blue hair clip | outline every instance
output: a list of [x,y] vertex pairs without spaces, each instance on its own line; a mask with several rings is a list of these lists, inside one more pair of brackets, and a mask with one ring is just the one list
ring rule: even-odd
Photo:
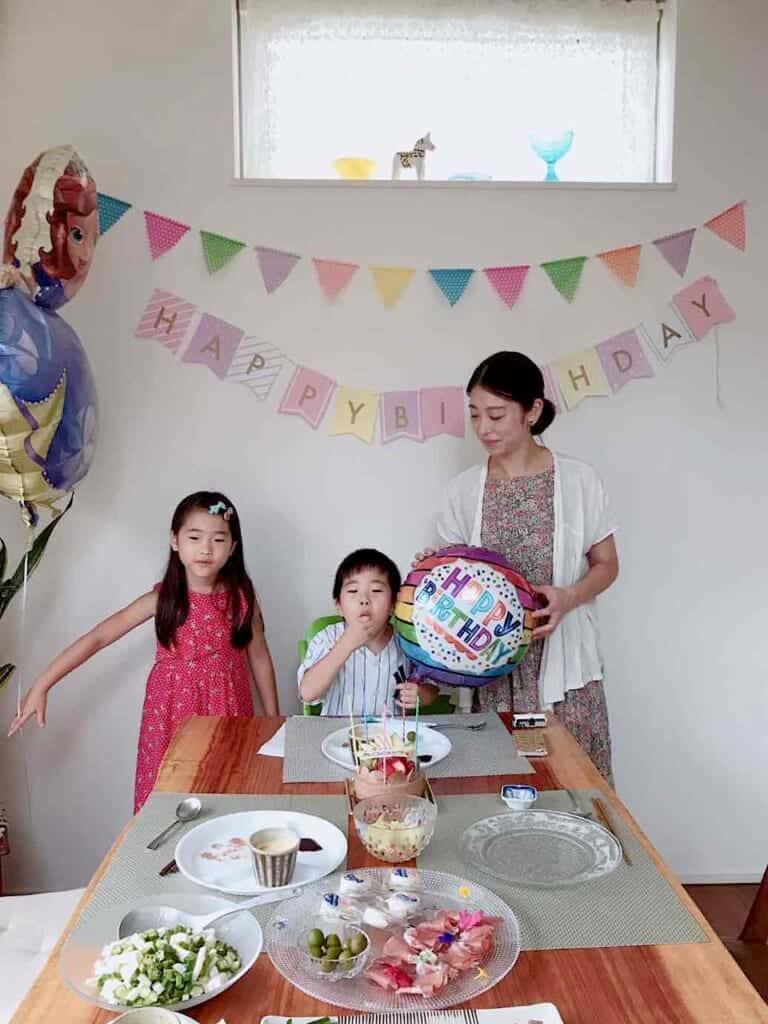
[[226,503],[220,500],[216,503],[209,506],[208,511],[209,515],[216,515],[220,514],[223,515],[224,520],[228,522],[233,514],[234,510],[231,506],[227,506]]

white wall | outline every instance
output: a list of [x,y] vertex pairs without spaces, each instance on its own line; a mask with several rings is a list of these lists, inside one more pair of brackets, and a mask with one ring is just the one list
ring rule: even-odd
[[[87,289],[64,312],[89,349],[101,398],[101,433],[97,458],[32,585],[26,644],[17,642],[18,609],[3,622],[3,647],[31,679],[65,643],[159,578],[171,510],[181,495],[201,487],[221,487],[234,497],[245,519],[248,562],[262,596],[285,711],[294,709],[295,641],[310,618],[324,610],[336,560],[359,544],[379,545],[405,565],[427,534],[440,493],[450,476],[480,454],[474,442],[440,438],[424,446],[403,442],[369,448],[353,438],[332,438],[260,405],[244,388],[223,386],[202,367],[180,367],[158,344],[134,340],[131,333],[153,286],[168,288],[278,344],[294,358],[354,384],[388,388],[463,382],[479,358],[501,347],[517,347],[544,362],[630,326],[674,292],[679,282],[650,248],[645,253],[639,286],[633,292],[613,283],[596,262],[589,262],[574,305],[563,303],[540,273],[532,274],[520,305],[508,312],[480,279],[451,311],[424,274],[416,278],[396,311],[384,311],[362,271],[342,303],[327,307],[303,261],[280,292],[266,298],[253,256],[242,255],[220,275],[209,279],[193,236],[155,265],[147,257],[141,209],[148,208],[225,234],[314,255],[419,266],[492,265],[590,253],[695,224],[742,197],[749,199],[749,252],[743,256],[704,230],[696,238],[688,278],[713,272],[736,309],[739,320],[721,331],[723,410],[716,405],[713,343],[680,353],[666,372],[562,418],[552,430],[550,444],[596,463],[607,481],[621,522],[622,578],[601,604],[617,782],[622,795],[672,866],[687,878],[747,879],[763,871],[768,844],[765,581],[766,572],[765,375],[764,280],[768,242],[765,195],[764,66],[768,13],[762,0],[682,0],[676,110],[676,191],[394,190],[233,187],[232,180],[231,46],[228,4],[192,0],[183,3],[6,0],[0,39],[0,100],[4,105],[0,195],[10,196],[20,170],[41,149],[67,140],[85,155],[102,191],[131,200],[137,208],[103,239]],[[147,626],[82,669],[51,696],[49,726],[0,745],[1,791],[12,819],[11,886],[19,890],[83,884],[130,813],[134,754],[144,684],[154,646]],[[1,503],[0,533],[18,548],[22,536],[11,503]],[[0,696],[0,719],[11,719],[16,681]]]

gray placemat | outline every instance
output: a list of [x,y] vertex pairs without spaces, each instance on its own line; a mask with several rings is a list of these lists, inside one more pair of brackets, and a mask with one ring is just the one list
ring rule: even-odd
[[[425,773],[431,778],[452,778],[497,775],[532,774],[534,770],[529,761],[517,753],[514,738],[496,713],[446,716],[446,722],[468,724],[486,720],[486,726],[478,731],[456,728],[447,729],[445,734],[450,740],[452,747],[450,754],[436,765],[424,765]],[[314,782],[341,782],[351,774],[327,759],[320,750],[324,738],[345,725],[342,718],[295,716],[287,719],[283,768],[283,783]]]
[[[243,811],[274,809],[295,811],[319,816],[335,825],[347,836],[348,810],[344,796],[286,795],[242,795],[198,794],[203,804],[203,812],[195,821],[181,827],[156,851],[147,850],[146,845],[174,819],[176,807],[185,794],[162,792],[155,792],[148,799],[95,890],[75,928],[84,938],[97,932],[103,936],[106,923],[114,917],[115,938],[121,909],[149,897],[168,896],[172,906],[174,893],[193,893],[215,896],[223,894],[195,885],[178,872],[159,878],[158,871],[173,858],[176,843],[187,832],[206,819]],[[263,926],[275,904],[267,904],[252,911]],[[224,898],[238,903],[247,898],[224,894]]]
[[[460,843],[464,830],[478,820],[508,811],[498,796],[475,795],[438,797],[438,814],[434,838],[418,860],[419,867],[448,872],[483,885],[498,894],[510,906],[520,921],[523,949],[533,950],[690,943],[708,941],[706,935],[648,856],[639,842],[617,814],[611,815],[617,836],[626,847],[632,861],[632,867],[623,862],[610,874],[602,878],[570,887],[536,888],[512,885],[463,862]],[[541,791],[536,806],[551,810],[572,811],[573,807],[565,791]],[[601,795],[597,790],[576,791],[583,809],[590,809],[589,798]]]

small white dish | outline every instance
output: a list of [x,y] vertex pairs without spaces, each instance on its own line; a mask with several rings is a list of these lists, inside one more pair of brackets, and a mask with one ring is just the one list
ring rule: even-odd
[[132,1009],[122,1014],[114,1020],[112,1024],[149,1024],[183,1024],[191,1018],[172,1012],[161,1007],[143,1007]]
[[506,784],[501,787],[500,795],[503,802],[512,810],[523,810],[528,809],[534,805],[537,799],[538,795],[536,788],[530,785],[526,785]]

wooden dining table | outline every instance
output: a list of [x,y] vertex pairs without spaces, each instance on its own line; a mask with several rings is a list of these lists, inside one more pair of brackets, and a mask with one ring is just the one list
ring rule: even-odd
[[[584,752],[558,723],[550,720],[546,733],[550,756],[531,760],[536,775],[504,776],[502,781],[532,783],[540,789],[601,788],[610,814],[625,821],[706,934],[708,941],[702,943],[531,951],[523,951],[513,968],[498,984],[468,1004],[477,1009],[551,1002],[556,1005],[565,1024],[768,1024],[768,1009],[614,791],[603,781]],[[261,745],[275,733],[283,718],[189,718],[178,732],[163,761],[156,786],[157,791],[192,793],[264,794],[342,794],[341,783],[282,783],[283,759],[258,754]],[[299,1016],[333,1014],[335,1008],[301,993],[277,972],[264,952],[253,967],[237,984],[211,1001],[190,1010],[190,1016],[202,1024],[258,1024],[267,1013]],[[105,1024],[116,1016],[82,1000],[66,987],[59,974],[58,955],[62,944],[133,824],[129,822],[97,869],[62,938],[12,1020],[16,1024]],[[502,776],[433,779],[435,797],[451,794],[499,793]],[[348,865],[353,868],[376,866],[350,827]],[[511,716],[501,715],[509,729]]]

